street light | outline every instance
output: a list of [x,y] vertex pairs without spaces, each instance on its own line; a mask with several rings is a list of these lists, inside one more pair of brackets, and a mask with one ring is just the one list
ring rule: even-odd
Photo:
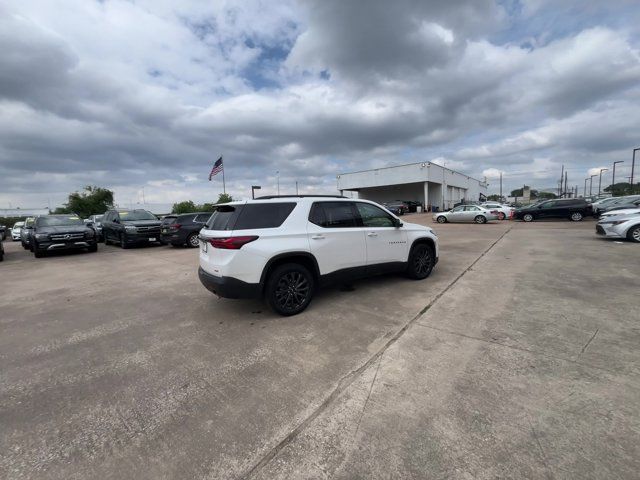
[[253,185],[251,188],[252,192],[252,199],[255,199],[255,190],[257,190],[261,189],[261,186],[257,185]]
[[598,176],[596,175],[591,175],[590,180],[590,196],[592,196],[592,181],[593,177]]
[[600,169],[599,177],[598,194],[599,198],[600,196],[601,188],[602,172],[607,171],[609,170],[607,169]]
[[589,178],[585,178],[584,191],[583,197],[586,198],[586,186],[588,179]]
[[630,182],[631,186],[631,194],[634,194],[633,184],[634,180],[635,159],[635,157],[636,151],[640,151],[640,148],[635,148],[633,151],[632,165],[631,172]]
[[611,192],[612,196],[615,196],[615,178],[616,164],[621,163],[625,163],[622,161],[614,161],[613,164],[612,181],[611,188]]

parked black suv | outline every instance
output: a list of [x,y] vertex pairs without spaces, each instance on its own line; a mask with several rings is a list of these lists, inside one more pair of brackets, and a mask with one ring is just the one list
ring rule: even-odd
[[72,215],[44,215],[36,218],[33,225],[30,240],[30,246],[36,258],[40,258],[50,251],[62,250],[81,249],[87,248],[89,252],[97,252],[97,237],[94,229],[85,225],[83,221],[80,217]]
[[161,222],[155,215],[146,210],[141,209],[129,210],[121,209],[115,210],[106,211],[102,220],[102,234],[104,238],[105,245],[112,243],[118,244],[125,249],[141,243],[157,242],[161,242],[160,233]]
[[0,225],[0,241],[2,241],[6,239],[6,230],[7,230],[5,225]]
[[195,248],[199,247],[198,233],[210,218],[212,214],[211,212],[200,212],[177,215],[169,215],[164,218],[162,222],[161,238],[164,243],[170,243],[174,246],[182,246],[186,244],[188,247]]
[[515,218],[523,220],[527,222],[543,218],[566,218],[575,221],[580,221],[585,217],[592,215],[592,206],[585,200],[581,198],[579,199],[558,199],[541,202],[536,204],[518,209],[515,213]]

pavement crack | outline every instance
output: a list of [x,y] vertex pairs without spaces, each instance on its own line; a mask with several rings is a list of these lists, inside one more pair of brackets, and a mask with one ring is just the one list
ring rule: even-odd
[[580,354],[583,354],[587,348],[595,338],[599,331],[599,329],[598,327],[590,338],[582,348],[580,352]]
[[530,419],[528,419],[530,426],[532,434],[535,440],[541,455],[542,462],[545,467],[545,472],[547,479],[552,480],[554,477],[549,466],[545,453],[538,436],[533,425]]
[[382,360],[382,356],[381,355],[372,381],[365,401],[359,417],[356,429],[354,433],[353,438],[357,436],[361,422],[368,404],[369,399],[371,395],[374,385],[376,381],[381,364]]
[[413,317],[409,320],[376,352],[359,367],[349,372],[340,379],[337,385],[325,399],[305,418],[292,430],[274,446],[261,457],[245,474],[240,476],[241,479],[248,479],[264,467],[283,449],[287,446],[309,425],[321,414],[364,372],[384,355],[388,348],[395,344],[414,323],[432,306],[444,295],[513,229],[513,224],[492,243],[464,270],[458,275],[424,307]]

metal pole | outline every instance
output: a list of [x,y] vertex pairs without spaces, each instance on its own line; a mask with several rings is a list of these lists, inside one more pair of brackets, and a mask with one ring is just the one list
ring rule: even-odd
[[563,195],[562,189],[563,185],[564,171],[564,165],[562,165],[562,166],[559,189],[558,195],[561,199]]
[[584,191],[583,197],[586,198],[586,188],[587,180],[589,179],[585,178]]
[[592,175],[590,178],[590,197],[592,194],[592,181],[593,177],[594,177],[598,175]]
[[[222,165],[223,183],[223,192],[226,196],[226,190],[225,175],[225,171],[223,162],[222,160]],[[220,158],[222,159],[222,155]]]
[[615,178],[616,164],[621,163],[625,163],[622,161],[614,161],[613,164],[612,181],[611,188],[611,192],[612,196],[615,196]]
[[599,178],[598,192],[598,196],[600,196],[601,191],[601,187],[602,173],[604,171],[608,171],[608,169],[600,169]]
[[631,172],[630,182],[631,186],[631,190],[630,194],[634,194],[633,186],[634,182],[635,159],[635,153],[640,150],[640,148],[635,148],[633,151],[632,165]]
[[279,178],[279,171],[276,172],[277,176],[277,192],[278,196],[280,195]]
[[296,188],[296,195],[299,195],[298,190],[298,181],[295,182]]

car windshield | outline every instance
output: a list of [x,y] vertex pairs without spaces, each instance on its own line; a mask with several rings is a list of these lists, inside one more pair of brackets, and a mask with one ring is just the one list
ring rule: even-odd
[[123,211],[119,212],[120,217],[121,221],[131,221],[152,220],[157,220],[157,217],[151,213],[145,210],[135,210],[133,211]]
[[17,222],[14,224],[14,228],[19,228],[23,226],[24,224],[24,222]]
[[81,218],[77,216],[44,216],[38,218],[37,223],[38,226],[62,226],[81,225],[85,225]]

